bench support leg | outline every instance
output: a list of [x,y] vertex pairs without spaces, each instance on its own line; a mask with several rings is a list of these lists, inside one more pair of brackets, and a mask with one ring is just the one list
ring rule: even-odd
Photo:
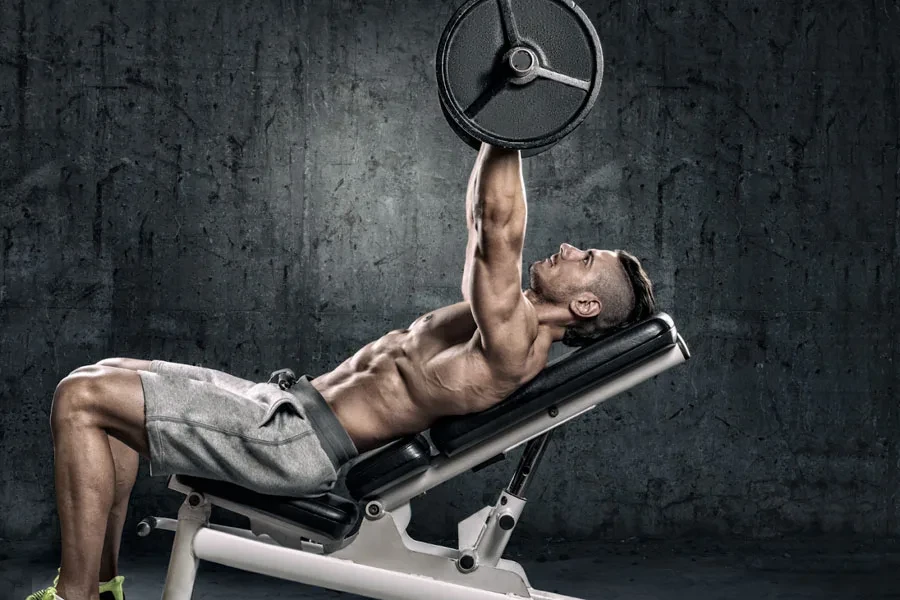
[[549,431],[528,442],[514,476],[493,507],[485,507],[458,524],[459,548],[461,553],[459,565],[462,572],[470,572],[481,566],[498,566],[509,540],[526,504],[525,493],[543,456],[552,432]]
[[192,595],[199,562],[193,548],[194,540],[197,532],[208,525],[211,512],[211,505],[201,494],[191,493],[187,497],[179,510],[177,527],[169,564],[162,600],[190,600]]

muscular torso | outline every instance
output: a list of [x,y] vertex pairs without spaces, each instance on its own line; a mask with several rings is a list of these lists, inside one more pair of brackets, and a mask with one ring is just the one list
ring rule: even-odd
[[480,411],[500,402],[513,391],[539,373],[546,364],[550,341],[537,339],[532,351],[520,366],[499,368],[488,363],[483,353],[479,333],[468,303],[462,302],[433,311],[418,318],[406,329],[392,331],[365,346],[335,369],[313,380],[312,384],[326,399],[360,451],[364,452],[404,435],[425,430],[439,417]]

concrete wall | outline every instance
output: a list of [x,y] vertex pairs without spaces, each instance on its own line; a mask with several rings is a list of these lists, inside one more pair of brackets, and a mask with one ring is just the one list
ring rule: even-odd
[[[285,364],[314,374],[332,367],[364,343],[436,306],[457,301],[464,253],[463,193],[474,156],[447,128],[437,102],[432,62],[437,38],[458,2],[203,2],[10,0],[0,6],[0,537],[51,545],[57,534],[48,415],[54,385],[72,368],[110,356],[134,356],[200,363],[256,379]],[[895,2],[666,2],[583,2],[598,28],[608,60],[604,89],[589,119],[563,143],[525,165],[530,207],[526,262],[548,255],[561,242],[630,250],[643,259],[661,299],[692,348],[695,359],[586,415],[557,436],[533,488],[520,539],[674,536],[701,531],[725,535],[830,534],[899,535],[898,278],[900,10]],[[415,505],[431,513],[413,524],[425,536],[453,535],[455,520],[492,498],[513,465],[497,465],[436,489]],[[179,500],[142,467],[129,526],[145,514],[174,512]]]

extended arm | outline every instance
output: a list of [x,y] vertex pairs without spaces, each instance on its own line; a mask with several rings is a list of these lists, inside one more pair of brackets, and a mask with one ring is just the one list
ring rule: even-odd
[[520,154],[516,151],[502,149],[483,144],[471,176],[467,193],[467,222],[469,229],[466,266],[463,281],[464,295],[469,302],[481,336],[482,346],[489,361],[502,365],[522,362],[528,355],[537,333],[533,310],[522,292],[521,263],[527,217],[527,210]]
[[477,243],[477,234],[475,226],[473,207],[474,206],[478,176],[485,154],[484,152],[479,152],[477,156],[476,161],[469,178],[467,187],[465,209],[468,237],[465,257],[466,257],[461,287],[463,297],[466,302],[471,302],[470,292],[472,265],[474,258],[474,253]]

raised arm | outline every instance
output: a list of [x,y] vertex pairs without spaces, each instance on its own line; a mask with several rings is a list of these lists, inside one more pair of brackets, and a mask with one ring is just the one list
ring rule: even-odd
[[480,170],[485,154],[484,152],[479,152],[469,178],[467,188],[465,209],[468,237],[465,257],[466,257],[462,280],[461,289],[463,297],[465,301],[471,303],[470,289],[471,283],[472,264],[474,260],[474,254],[477,242],[477,233],[475,228],[473,206],[475,201],[476,187]]
[[469,302],[480,333],[483,350],[489,361],[499,367],[509,366],[514,373],[528,356],[537,333],[537,321],[533,308],[523,294],[521,266],[527,216],[526,200],[519,152],[502,149],[483,144],[471,176],[467,193],[467,218],[469,237],[463,281],[464,296]]

